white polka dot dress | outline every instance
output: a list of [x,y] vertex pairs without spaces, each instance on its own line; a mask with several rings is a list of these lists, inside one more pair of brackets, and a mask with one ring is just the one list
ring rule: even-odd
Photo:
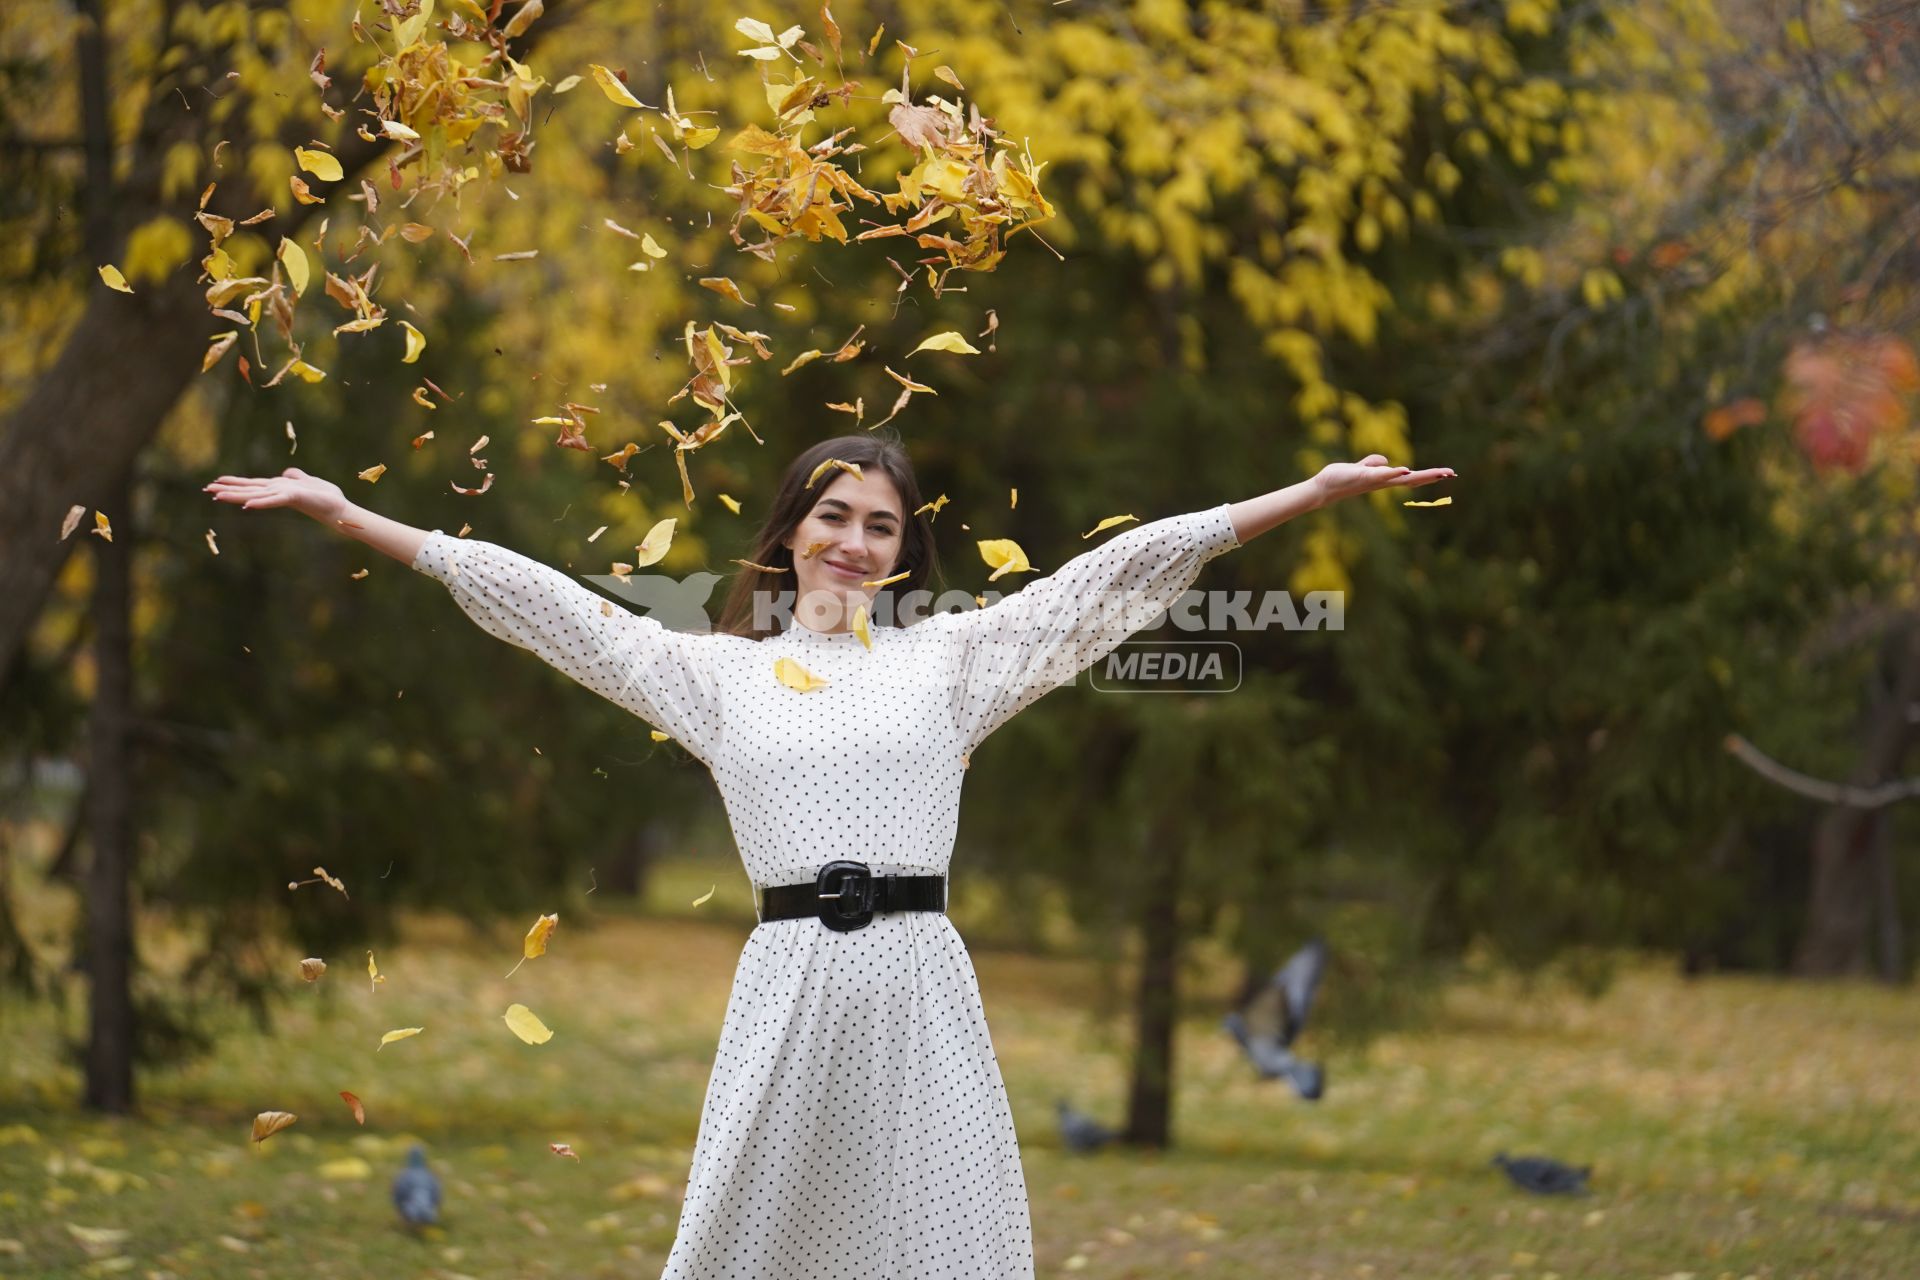
[[[966,755],[1015,713],[1087,668],[1174,603],[1210,558],[1239,545],[1225,505],[1134,526],[984,609],[935,615],[907,628],[874,627],[871,652],[853,634],[822,634],[797,625],[767,640],[673,631],[614,604],[564,574],[496,545],[431,533],[413,565],[443,581],[463,609],[489,633],[532,651],[568,675],[672,735],[707,766],[718,783],[749,878],[758,887],[812,881],[822,862],[856,858],[879,872],[945,875],[955,836]],[[1029,1210],[1015,1131],[968,951],[946,915],[937,912],[878,913],[867,927],[837,933],[813,918],[761,922],[745,942],[705,1097],[683,1211],[662,1280],[1027,1280],[1034,1275]],[[790,656],[827,685],[801,694],[774,678],[774,660]]]

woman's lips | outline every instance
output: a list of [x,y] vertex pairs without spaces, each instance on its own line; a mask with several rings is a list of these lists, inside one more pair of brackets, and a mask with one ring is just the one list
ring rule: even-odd
[[825,563],[829,569],[846,578],[857,580],[863,579],[863,571],[851,569],[829,561]]

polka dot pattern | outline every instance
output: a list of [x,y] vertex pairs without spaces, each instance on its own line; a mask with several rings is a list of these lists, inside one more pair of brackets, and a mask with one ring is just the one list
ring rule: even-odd
[[[1175,602],[1209,559],[1238,545],[1225,505],[1135,526],[984,609],[937,615],[908,628],[874,628],[871,652],[853,634],[822,634],[797,626],[766,640],[676,632],[615,605],[563,574],[496,545],[431,533],[413,565],[443,581],[462,608],[488,633],[532,651],[579,682],[673,735],[711,770],[722,795],[745,867],[755,887],[811,880],[821,862],[854,857],[882,872],[946,874],[957,826],[966,755],[1012,715],[1075,676]],[[662,1280],[1031,1280],[1033,1269],[1030,1219],[1020,1155],[970,956],[943,913],[880,914],[868,927],[842,934],[809,919],[761,922],[745,942],[704,1101],[682,1219]],[[786,655],[828,683],[802,695],[774,679],[773,662]]]

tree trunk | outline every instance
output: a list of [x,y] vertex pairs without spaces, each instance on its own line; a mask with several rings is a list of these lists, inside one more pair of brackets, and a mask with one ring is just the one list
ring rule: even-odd
[[607,873],[601,881],[608,892],[636,899],[644,898],[653,868],[666,846],[666,824],[658,819],[649,818],[641,821],[621,844],[607,866]]
[[1134,1145],[1162,1149],[1170,1146],[1174,1042],[1178,1008],[1177,976],[1180,944],[1179,903],[1184,850],[1168,824],[1155,823],[1151,829],[1156,837],[1140,853],[1155,862],[1141,914],[1142,953],[1136,997],[1136,1038],[1124,1141]]
[[[1815,827],[1812,852],[1812,883],[1805,928],[1795,955],[1794,970],[1804,977],[1826,977],[1870,974],[1876,903],[1882,883],[1874,855],[1875,828],[1885,822],[1885,811],[1836,806],[1826,810]],[[1863,753],[1850,781],[1859,786],[1872,786],[1892,779],[1899,769],[1910,739],[1909,707],[1920,699],[1920,628],[1910,628],[1896,640],[1891,675],[1885,690],[1869,707]]]
[[[84,1101],[88,1107],[114,1113],[130,1112],[134,1103],[133,1057],[134,1023],[131,989],[133,942],[130,896],[134,841],[130,741],[132,686],[130,591],[132,540],[131,520],[121,519],[114,544],[101,543],[94,552],[98,568],[94,595],[96,684],[91,710],[89,774],[91,855],[86,895],[89,1038],[86,1052]],[[113,497],[124,512],[127,488]]]

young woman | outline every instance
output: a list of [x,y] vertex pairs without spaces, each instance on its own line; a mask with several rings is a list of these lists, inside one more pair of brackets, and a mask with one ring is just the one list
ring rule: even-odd
[[[751,556],[714,633],[677,632],[611,603],[566,575],[496,545],[412,528],[349,503],[337,486],[293,468],[272,479],[223,476],[206,486],[215,499],[254,509],[289,506],[439,579],[473,620],[672,735],[710,769],[722,794],[761,915],[739,962],[702,1111],[690,1179],[665,1280],[1027,1280],[1033,1273],[1029,1209],[1012,1119],[967,950],[942,910],[967,756],[1012,715],[1094,663],[1176,601],[1210,559],[1306,511],[1377,489],[1424,485],[1455,473],[1390,466],[1377,454],[1255,498],[1132,526],[986,607],[934,613],[911,625],[888,625],[890,606],[927,584],[935,562],[931,524],[906,453],[895,441],[861,434],[823,441],[789,466]],[[768,589],[792,593],[791,625],[752,598]],[[810,677],[804,690],[776,674],[776,660],[789,658]],[[857,464],[861,474],[834,467],[811,479],[827,458]]]

